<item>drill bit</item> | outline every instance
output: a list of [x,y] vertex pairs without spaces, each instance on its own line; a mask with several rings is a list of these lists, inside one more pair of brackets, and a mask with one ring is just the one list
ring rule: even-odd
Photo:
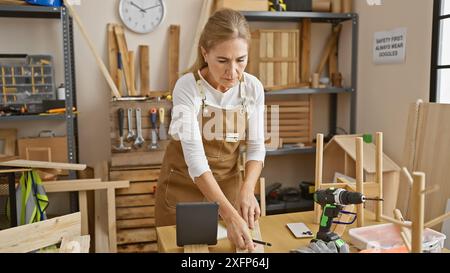
[[364,201],[368,201],[366,200],[373,201],[379,201],[380,202],[385,200],[381,198],[372,198],[364,197]]

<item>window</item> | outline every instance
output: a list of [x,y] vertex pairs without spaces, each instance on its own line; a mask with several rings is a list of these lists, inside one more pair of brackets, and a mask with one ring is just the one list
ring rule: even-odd
[[434,0],[433,31],[433,39],[431,73],[431,83],[430,100],[431,102],[446,103],[450,103],[450,0]]

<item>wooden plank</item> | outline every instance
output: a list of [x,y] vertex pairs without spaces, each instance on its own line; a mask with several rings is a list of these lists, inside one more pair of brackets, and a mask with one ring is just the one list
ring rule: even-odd
[[135,81],[136,83],[135,74],[135,55],[134,51],[128,51],[129,68],[130,70],[129,69],[130,76],[129,74],[130,80],[130,86],[131,84],[130,95],[133,96],[137,96],[138,94],[136,90],[136,86]]
[[[356,155],[356,191],[362,193],[364,192],[364,186],[363,182],[364,176],[364,171],[363,156],[364,152],[363,145],[363,140],[361,137],[357,137],[354,141],[355,141],[355,145],[356,147],[355,151]],[[357,226],[359,227],[363,227],[364,225],[364,208],[363,204],[358,204],[360,205],[356,205],[357,217]]]
[[18,169],[12,169],[4,170],[0,170],[0,174],[10,173],[14,173],[25,172],[30,171],[33,169],[28,169],[20,168]]
[[329,58],[330,54],[332,51],[333,47],[335,47],[342,28],[342,24],[340,24],[335,27],[334,27],[332,32],[329,37],[327,43],[325,47],[317,69],[316,72],[320,77],[322,73],[326,63]]
[[128,49],[125,35],[123,27],[119,25],[115,25],[114,29],[117,41],[120,54],[121,54],[123,69],[125,76],[125,81],[128,92],[132,91],[132,85],[130,77],[130,64],[129,60]]
[[[258,221],[256,222],[255,223],[255,227],[252,231],[251,229],[252,237],[252,238],[261,241],[263,241],[260,228],[259,221]],[[260,244],[256,244],[256,246],[253,252],[251,253],[264,253],[264,246]],[[237,248],[236,249],[236,253],[249,253],[248,250],[241,250]]]
[[152,194],[156,191],[157,182],[130,182],[130,186],[129,188],[119,189],[116,190],[116,194],[119,195],[140,194]]
[[146,207],[125,208],[117,208],[116,211],[117,219],[119,220],[132,219],[144,218],[153,217],[155,216],[155,207],[153,206],[144,206]]
[[140,63],[140,86],[141,94],[144,95],[149,95],[150,91],[150,49],[148,45],[140,45],[139,47]]
[[116,196],[116,206],[117,208],[124,207],[134,207],[147,206],[151,206],[155,205],[155,195],[153,194],[146,194],[144,195],[134,195],[120,196]]
[[68,237],[67,236],[62,238],[62,242],[59,251],[59,253],[89,253],[90,243],[90,238],[89,234],[84,236]]
[[339,36],[337,40],[337,41],[330,51],[329,62],[329,72],[328,74],[330,79],[332,79],[332,75],[336,73],[338,73],[338,56]]
[[154,228],[139,228],[141,229],[137,229],[119,230],[117,233],[117,244],[120,245],[133,243],[152,242],[156,241],[156,229]]
[[208,245],[202,244],[196,244],[194,245],[186,245],[183,247],[184,251],[184,253],[209,253],[209,250]]
[[121,220],[117,220],[117,228],[120,229],[140,228],[153,227],[155,227],[155,218],[144,218],[140,219],[131,219]]
[[310,80],[310,62],[311,40],[311,20],[309,19],[303,19],[302,23],[301,42],[301,82],[309,82]]
[[[102,191],[94,191],[95,217],[95,253],[109,253],[109,245],[107,216],[108,212],[107,203],[107,195],[106,191],[102,190]],[[98,178],[104,181],[109,181],[108,172],[108,161],[102,161],[94,164],[94,177]]]
[[260,33],[259,31],[255,31],[251,33],[251,42],[249,54],[247,70],[249,74],[256,75],[254,76],[259,77],[260,53],[259,54],[260,44]]
[[110,253],[116,253],[117,251],[117,247],[116,226],[116,219],[115,198],[115,190],[112,188],[108,188],[107,191],[107,197],[108,221],[108,231],[109,245]]
[[[282,37],[282,32],[275,32],[273,35],[273,53],[275,58],[279,58],[282,57]],[[274,64],[273,62],[274,70],[274,81],[273,85],[278,86],[283,84],[282,81],[282,72],[281,67],[282,67],[280,62],[275,62]]]
[[118,246],[118,253],[155,253],[158,251],[157,247],[157,243],[138,243],[136,244],[132,244],[122,245]]
[[173,92],[175,84],[178,79],[179,75],[179,65],[180,43],[180,25],[171,25],[169,28],[169,47],[168,64],[169,68],[168,72],[169,82],[169,92]]
[[309,137],[309,133],[306,129],[305,131],[293,132],[281,132],[279,133],[280,137],[284,139],[294,137],[303,137],[307,138]]
[[107,25],[108,41],[108,51],[109,67],[109,71],[112,78],[119,90],[122,87],[119,85],[118,72],[118,48],[116,38],[114,32],[114,24],[110,23]]
[[130,182],[147,181],[151,181],[158,180],[161,170],[159,169],[147,169],[143,170],[131,170],[115,171],[111,171],[110,174],[110,179],[113,180],[129,180]]
[[[267,35],[267,41],[266,39],[267,45],[267,57],[270,58],[275,57],[274,46],[274,33],[272,32],[268,32]],[[267,82],[265,86],[271,87],[275,85],[274,76],[274,71],[275,73],[274,67],[274,63],[267,63]]]
[[[281,51],[281,56],[284,57],[288,57],[290,52],[289,51],[290,47],[289,42],[290,33],[284,33],[286,32],[282,33],[281,34],[280,44],[281,48],[277,50]],[[289,79],[288,63],[284,61],[281,65],[280,71],[281,77],[279,86],[280,85],[287,85],[289,82],[288,77]],[[297,59],[293,55],[294,63]]]
[[308,137],[283,137],[283,143],[291,144],[302,143],[308,143],[309,139]]
[[161,165],[162,163],[165,152],[165,150],[157,150],[150,153],[149,151],[141,152],[134,152],[129,154],[127,153],[116,153],[112,155],[111,160],[111,167],[123,167],[142,166],[142,164],[153,165]]
[[305,120],[288,120],[282,119],[272,122],[269,118],[266,123],[267,126],[277,126],[275,125],[282,126],[292,126],[296,125],[297,126],[304,125],[308,125],[309,128],[309,121],[304,119]]
[[0,231],[0,253],[25,253],[56,244],[60,242],[63,237],[68,236],[80,236],[81,232],[81,216],[79,212],[31,224],[21,226]]
[[87,192],[85,191],[81,191],[78,193],[79,201],[79,210],[81,214],[81,235],[89,235],[88,220],[88,209],[87,196]]
[[40,161],[20,160],[14,160],[10,161],[0,162],[0,166],[13,167],[20,167],[38,169],[51,169],[70,170],[74,170],[81,171],[85,169],[87,165],[83,164],[74,164],[66,163],[46,162]]
[[279,126],[279,131],[281,132],[285,132],[300,131],[304,131],[308,132],[309,128],[308,126]]
[[[445,121],[450,119],[450,105],[446,104],[441,104],[425,103],[421,105],[418,118],[413,161],[413,168],[408,170],[412,172],[417,171],[423,172],[427,175],[426,184],[426,188],[432,188],[439,185],[440,190],[426,197],[425,202],[425,221],[427,222],[439,216],[445,212],[446,204],[450,194],[450,183],[448,183],[448,177],[450,177],[450,168],[448,168],[448,162],[450,162],[450,143],[448,140],[450,137],[450,124]],[[407,219],[412,216],[413,211],[408,211]],[[410,130],[407,134],[414,134]],[[439,230],[441,225],[435,227]]]
[[80,181],[74,180],[72,181],[58,181],[44,182],[43,185],[47,193],[54,192],[64,192],[81,191],[98,190],[112,188],[112,189],[119,188],[128,188],[130,181],[99,182],[91,182],[83,180]]
[[265,104],[270,106],[274,105],[285,106],[292,106],[307,107],[311,104],[310,103],[309,101],[266,101]]
[[[260,38],[259,51],[259,59],[262,59],[267,57],[267,33],[262,33],[264,32],[259,31]],[[260,61],[259,70],[259,78],[265,88],[267,85],[267,64],[265,63],[261,63]]]
[[309,105],[310,109],[309,114],[309,141],[307,142],[312,143],[313,141],[313,112],[314,114],[313,107],[313,97],[312,95],[308,95],[309,99]]

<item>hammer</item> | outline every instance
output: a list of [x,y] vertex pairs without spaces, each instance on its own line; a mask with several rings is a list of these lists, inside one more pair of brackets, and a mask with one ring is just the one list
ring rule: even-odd
[[120,144],[117,148],[117,146],[112,147],[114,148],[114,150],[121,152],[125,152],[131,150],[131,147],[126,147],[124,144],[124,128],[123,130],[124,124],[124,116],[125,118],[124,110],[123,108],[119,108],[118,111],[118,122],[119,128]]

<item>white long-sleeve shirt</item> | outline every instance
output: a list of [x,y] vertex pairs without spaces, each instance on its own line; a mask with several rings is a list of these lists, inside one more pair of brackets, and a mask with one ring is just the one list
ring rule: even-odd
[[[205,153],[197,117],[202,105],[202,98],[196,82],[193,73],[188,73],[181,77],[176,84],[173,93],[173,101],[172,120],[170,126],[169,133],[173,138],[181,141],[185,161],[188,167],[188,171],[192,179],[200,176],[211,169],[210,168]],[[264,132],[264,91],[262,83],[255,77],[247,73],[244,73],[244,84],[245,92],[248,102],[248,109],[247,148],[247,157],[246,161],[260,161],[264,163],[265,157]],[[224,109],[231,109],[241,105],[242,102],[239,90],[239,84],[225,92],[221,92],[212,87],[199,73],[205,94],[207,105]]]

